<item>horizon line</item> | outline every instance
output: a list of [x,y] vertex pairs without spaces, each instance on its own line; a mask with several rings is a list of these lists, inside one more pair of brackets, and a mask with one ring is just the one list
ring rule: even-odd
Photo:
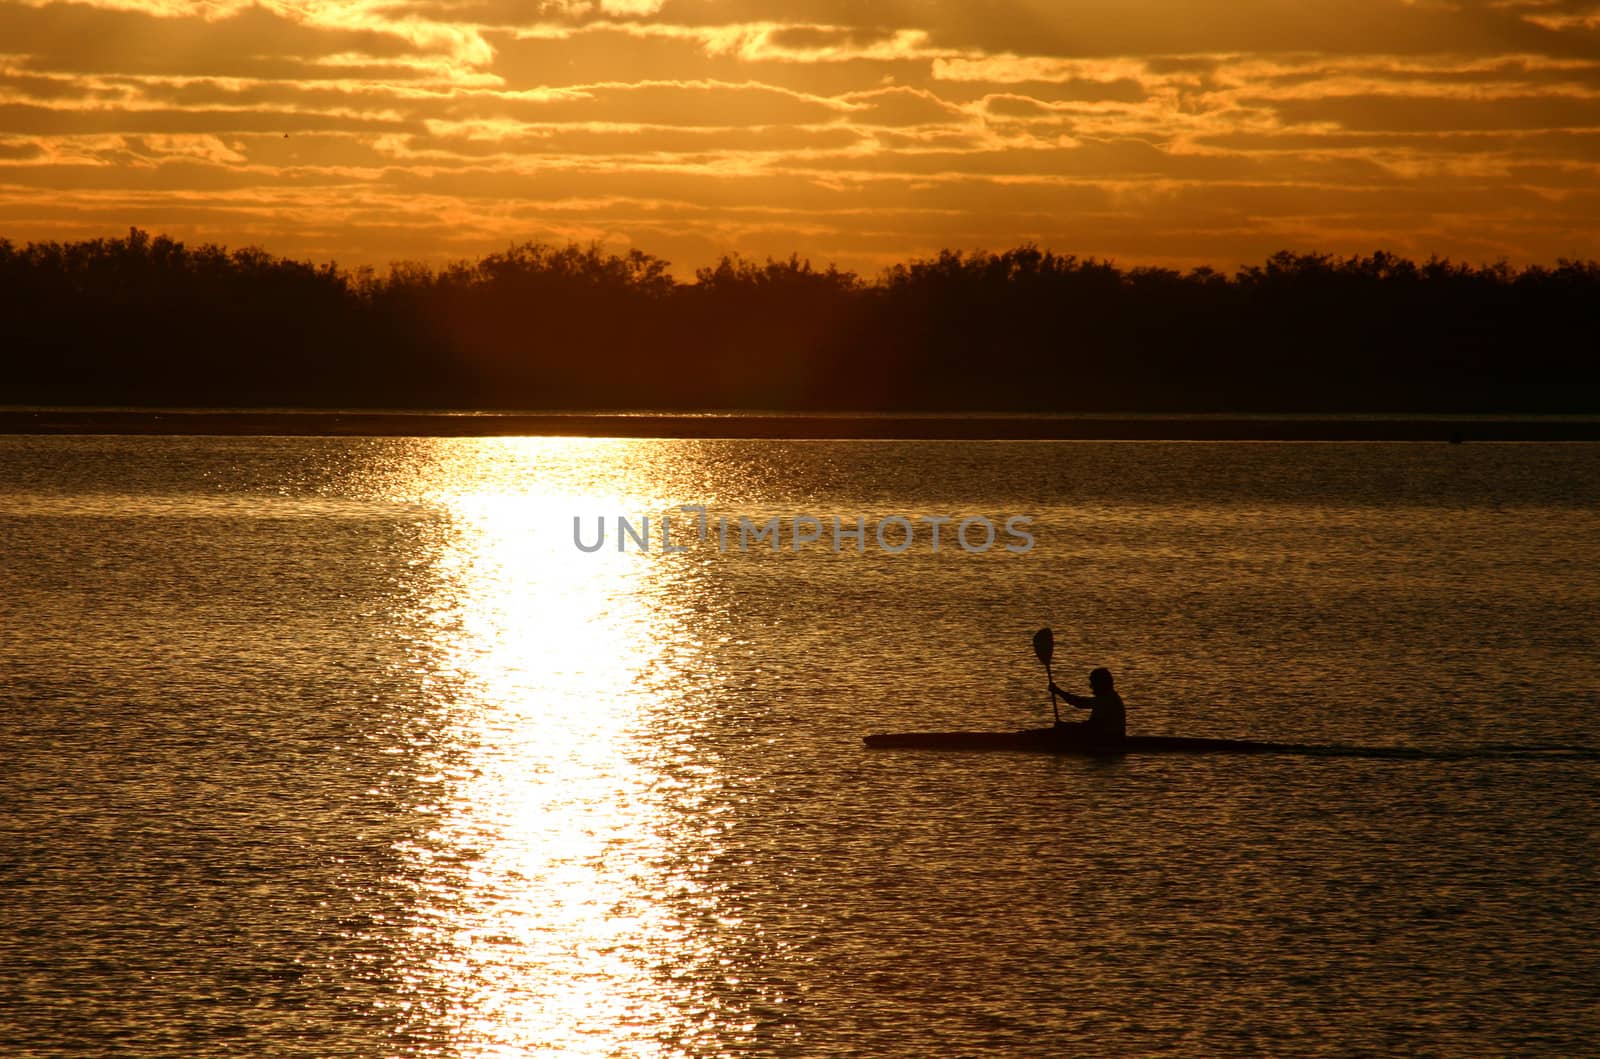
[[369,264],[340,265],[336,257],[322,259],[281,255],[257,242],[234,244],[214,240],[192,241],[132,225],[124,233],[19,242],[0,232],[0,249],[16,253],[38,248],[124,243],[130,245],[164,241],[186,252],[213,251],[231,256],[256,251],[278,262],[305,265],[354,277],[368,271],[375,276],[392,276],[398,268],[421,267],[437,275],[458,266],[473,266],[517,250],[576,251],[626,261],[639,254],[645,261],[657,264],[679,285],[698,284],[702,270],[713,272],[726,265],[762,268],[778,266],[806,272],[852,276],[869,286],[888,278],[896,269],[953,259],[969,263],[1027,252],[1035,253],[1047,260],[1075,263],[1078,267],[1107,268],[1124,275],[1153,272],[1173,273],[1181,277],[1212,276],[1232,280],[1252,269],[1286,258],[1295,262],[1320,261],[1332,266],[1374,262],[1393,267],[1438,265],[1514,275],[1572,267],[1600,271],[1600,260],[1577,256],[1515,264],[1506,256],[1475,260],[1432,253],[1424,259],[1377,247],[1367,251],[1346,253],[1330,250],[1283,247],[1254,262],[1240,262],[1228,269],[1212,264],[1119,264],[1116,258],[1061,250],[1028,239],[1008,246],[943,247],[924,254],[909,254],[871,274],[839,267],[836,261],[819,262],[794,250],[786,256],[747,256],[740,250],[720,251],[712,264],[693,267],[686,277],[674,262],[631,243],[620,249],[602,240],[508,240],[502,249],[484,252],[479,257],[392,258],[382,267]]

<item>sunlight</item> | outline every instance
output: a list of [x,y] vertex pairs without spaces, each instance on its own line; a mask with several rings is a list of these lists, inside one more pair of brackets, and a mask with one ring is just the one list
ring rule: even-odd
[[[403,850],[428,880],[418,951],[429,953],[419,992],[449,998],[444,1021],[460,1054],[614,1055],[624,1039],[631,1054],[664,1054],[660,1036],[696,1000],[660,975],[660,968],[693,944],[660,899],[673,876],[670,827],[654,794],[661,780],[638,743],[650,704],[638,684],[668,636],[683,635],[660,598],[658,568],[636,554],[583,554],[539,531],[570,517],[575,505],[622,502],[634,491],[610,443],[583,440],[502,439],[441,447],[433,499],[449,509],[456,531],[441,564],[448,572],[449,598],[434,601],[443,653],[459,678],[454,725],[438,768],[449,787],[438,831]],[[588,470],[585,481],[571,481],[560,468],[574,466]]]

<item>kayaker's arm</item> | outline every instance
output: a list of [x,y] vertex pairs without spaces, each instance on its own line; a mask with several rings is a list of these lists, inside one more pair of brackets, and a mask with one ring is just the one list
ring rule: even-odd
[[1092,698],[1082,697],[1066,691],[1052,682],[1050,686],[1051,691],[1069,704],[1081,709],[1093,709],[1096,701]]

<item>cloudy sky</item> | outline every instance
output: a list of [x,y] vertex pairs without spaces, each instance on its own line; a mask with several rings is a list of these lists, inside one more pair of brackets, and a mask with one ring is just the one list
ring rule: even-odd
[[475,257],[525,239],[646,249],[687,272],[725,253],[806,257],[864,271],[944,247],[1000,249],[1025,242],[1121,262],[1236,267],[1282,248],[1542,262],[1600,254],[1600,0],[583,0],[297,0],[291,3],[178,0],[0,3],[0,235],[18,241],[122,234],[128,227],[345,264]]

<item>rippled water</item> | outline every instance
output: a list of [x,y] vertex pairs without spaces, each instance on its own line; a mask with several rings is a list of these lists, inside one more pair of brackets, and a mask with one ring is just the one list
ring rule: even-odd
[[[1600,747],[1600,449],[1592,445],[1343,445],[9,437],[0,439],[0,1034],[4,1055],[278,1056],[1187,1054],[1591,1054],[1600,1051],[1599,763],[1583,752],[1540,759],[1507,747]],[[1030,634],[1053,625],[1062,683],[1101,663],[1116,669],[1134,731],[1449,751],[1431,759],[1045,756],[864,750],[867,731],[1029,727],[1050,717]],[[674,513],[675,553],[660,551],[659,519],[685,503],[759,521],[927,515],[1033,517],[1031,551],[879,548],[721,549]],[[652,516],[651,552],[577,549],[571,520]]]

